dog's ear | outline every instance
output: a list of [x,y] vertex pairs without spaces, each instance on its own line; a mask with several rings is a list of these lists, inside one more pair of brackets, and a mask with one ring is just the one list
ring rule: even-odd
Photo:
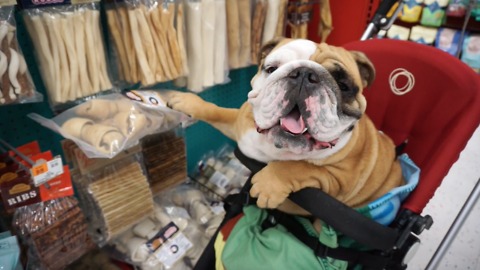
[[262,47],[260,51],[259,56],[260,61],[262,61],[277,45],[285,39],[284,37],[275,37],[265,44]]
[[362,79],[362,83],[364,88],[371,85],[373,82],[375,78],[375,69],[373,64],[372,63],[364,53],[357,51],[350,51],[350,52],[355,60],[359,69],[360,75]]

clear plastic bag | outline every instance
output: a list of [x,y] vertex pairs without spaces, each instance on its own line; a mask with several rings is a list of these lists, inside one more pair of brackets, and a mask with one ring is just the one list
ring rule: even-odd
[[77,200],[73,197],[65,197],[40,203],[26,206],[16,209],[13,219],[13,225],[23,242],[28,248],[29,263],[32,269],[63,269],[93,248],[94,244],[87,232],[87,225],[83,214],[78,206]]
[[141,0],[128,1],[111,3],[106,5],[106,12],[110,38],[113,42],[114,53],[117,64],[118,76],[120,80],[129,84],[140,82],[142,86],[149,86],[161,82],[173,80],[188,73],[183,24],[183,3],[178,1],[164,0],[151,1]]
[[33,82],[21,49],[18,43],[16,29],[16,22],[14,16],[14,6],[1,6],[0,9],[0,105],[11,104],[35,102],[40,102],[43,100],[43,96],[37,92]]
[[202,192],[190,185],[185,184],[178,186],[155,197],[154,214],[138,223],[129,230],[111,242],[111,249],[123,255],[120,259],[138,266],[142,269],[192,269],[200,257],[209,240],[217,229],[224,217],[223,207],[212,206],[212,202],[208,200]]
[[[112,158],[120,152],[137,144],[139,140],[146,135],[168,130],[177,126],[187,119],[188,117],[181,113],[172,110],[168,108],[155,91],[147,91],[152,93],[145,102],[150,102],[146,103],[134,101],[120,94],[111,94],[92,99],[63,112],[51,119],[47,119],[37,114],[29,114],[28,116],[42,125],[51,129],[59,133],[64,137],[73,140],[85,153],[90,158]],[[135,93],[140,93],[143,91],[139,91]]]
[[141,156],[137,153],[104,165],[100,168],[72,176],[78,195],[81,200],[81,206],[89,222],[89,230],[93,239],[99,246],[103,246],[108,242],[121,234],[146,217],[153,213],[153,197],[146,177],[141,164]]
[[22,12],[26,27],[33,42],[36,57],[40,72],[52,107],[56,110],[63,104],[97,94],[103,91],[113,89],[108,68],[101,28],[99,3],[89,3],[87,4],[49,6],[27,9]]

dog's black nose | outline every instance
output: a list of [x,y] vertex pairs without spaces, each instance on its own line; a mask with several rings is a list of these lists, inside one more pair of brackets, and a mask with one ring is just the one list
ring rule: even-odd
[[320,79],[317,73],[313,70],[309,68],[305,67],[299,67],[290,72],[288,75],[289,78],[296,81],[301,82],[303,81],[305,83],[316,84],[320,82]]

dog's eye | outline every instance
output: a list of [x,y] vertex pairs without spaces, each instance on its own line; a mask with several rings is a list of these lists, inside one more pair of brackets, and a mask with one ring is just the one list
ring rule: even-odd
[[273,66],[270,66],[265,68],[265,72],[267,72],[269,74],[273,73],[276,69],[277,71],[277,67]]
[[342,82],[338,82],[338,86],[341,91],[348,91],[349,89],[348,85]]

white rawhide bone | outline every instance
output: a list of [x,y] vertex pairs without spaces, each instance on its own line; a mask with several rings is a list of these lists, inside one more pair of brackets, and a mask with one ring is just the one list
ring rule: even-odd
[[1,26],[0,24],[0,43],[1,43],[7,34],[8,32],[8,26],[6,24],[2,24]]
[[[44,13],[42,18],[45,23],[47,31],[51,52],[53,59],[53,63],[50,63],[50,65],[53,65],[56,73],[61,70],[60,67],[60,60],[59,51],[56,47],[61,43],[56,38],[55,33],[51,30],[54,26],[52,25],[54,24],[52,16],[50,14]],[[65,95],[61,92],[65,90],[64,85],[62,85],[63,78],[57,78],[53,83],[54,91],[57,95],[59,101],[62,102],[66,100]]]
[[80,71],[79,72],[79,83],[81,95],[84,96],[90,95],[93,91],[88,74],[86,57],[84,57],[86,53],[85,50],[85,29],[84,31],[85,17],[78,13],[73,15],[73,26],[75,42],[75,48],[78,56],[78,62]]
[[[71,13],[66,13],[65,16],[60,19],[60,23],[62,24],[62,35],[63,41],[67,49],[67,55],[69,60],[70,76],[70,87],[68,90],[68,96],[67,100],[71,100],[72,101],[82,96],[78,93],[79,79],[79,70],[77,53],[76,53],[73,34],[72,32],[73,26],[72,22],[73,14]],[[67,92],[66,88],[64,92]]]
[[20,94],[21,92],[21,88],[19,83],[17,79],[17,74],[19,70],[19,60],[18,53],[10,47],[10,52],[11,56],[8,70],[8,74],[10,81],[11,85],[15,88],[14,89],[15,94]]
[[[1,51],[0,52],[0,77],[1,79],[7,70],[8,66],[7,56]],[[3,96],[3,92],[1,88],[0,91],[0,103],[5,103],[5,99]],[[1,44],[1,40],[0,42]]]
[[101,35],[100,30],[100,12],[97,10],[86,10],[91,13],[92,19],[92,25],[94,37],[95,45],[96,43],[96,48],[95,52],[97,53],[96,59],[99,67],[99,71],[100,71],[98,75],[100,80],[100,89],[96,90],[104,90],[112,88],[112,85],[109,78],[107,71],[105,52]]
[[93,18],[92,13],[87,10],[84,14],[85,20],[85,28],[86,34],[85,36],[87,57],[88,69],[89,74],[94,91],[100,88],[100,81],[98,75],[99,71],[98,69],[97,60],[95,52],[95,47],[96,45],[93,36],[93,34],[88,32],[88,29],[92,29],[93,22]]
[[[60,70],[57,71],[62,78],[60,84],[64,92],[65,91],[69,91],[71,87],[70,86],[70,71],[68,57],[68,49],[63,41],[62,37],[63,33],[62,27],[60,23],[52,23],[52,28],[50,28],[50,32],[53,32],[55,39],[58,43],[57,50],[58,48],[58,53],[60,60]],[[59,20],[58,16],[55,16],[55,20]]]

